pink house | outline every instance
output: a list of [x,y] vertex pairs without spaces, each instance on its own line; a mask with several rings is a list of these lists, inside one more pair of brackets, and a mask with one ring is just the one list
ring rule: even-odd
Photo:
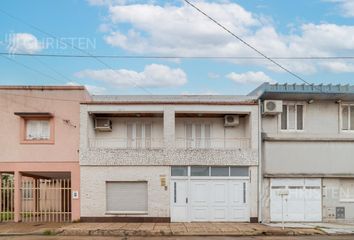
[[90,96],[84,87],[78,86],[0,86],[0,144],[1,148],[0,155],[0,172],[2,176],[0,196],[0,221],[12,220],[16,221],[68,221],[80,219],[80,191],[79,145],[80,133],[79,129],[80,117],[80,102],[89,100]]

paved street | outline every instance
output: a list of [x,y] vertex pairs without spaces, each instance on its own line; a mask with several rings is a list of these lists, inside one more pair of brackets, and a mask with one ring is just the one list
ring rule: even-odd
[[171,240],[234,240],[292,240],[353,240],[354,236],[323,236],[293,237],[280,237],[272,236],[264,237],[266,236],[254,237],[137,237],[128,237],[130,238],[122,237],[89,237],[85,236],[79,237],[74,237],[66,236],[68,237],[60,236],[23,236],[19,237],[0,237],[1,240],[47,240],[45,239],[54,240],[112,240],[164,240],[162,239]]

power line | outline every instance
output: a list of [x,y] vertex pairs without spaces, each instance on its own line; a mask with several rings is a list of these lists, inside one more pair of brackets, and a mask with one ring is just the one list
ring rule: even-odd
[[[184,55],[178,56],[170,56],[148,55],[95,55],[91,54],[91,56],[87,55],[69,54],[44,54],[32,53],[34,54],[28,53],[20,53],[0,52],[0,55],[20,56],[29,57],[43,57],[66,58],[93,58],[91,57],[100,58],[105,58],[128,59],[231,59],[248,60],[252,60],[265,59],[264,57],[248,56],[182,56]],[[291,57],[278,57],[268,57],[272,59],[283,60],[325,60],[348,59],[346,60],[354,59],[354,56],[311,56],[305,57],[307,56]]]
[[54,80],[56,82],[61,82],[60,80],[50,75],[40,71],[27,65],[15,60],[15,59],[2,55],[0,55],[2,57],[16,64],[21,66],[26,69],[34,72],[45,77],[46,79],[48,78]]
[[193,4],[189,1],[188,0],[184,0],[186,3],[195,9],[213,22],[220,27],[237,39],[245,45],[260,55],[274,64],[283,70],[287,72],[296,78],[307,84],[311,84],[310,83],[295,73],[294,73],[276,61],[271,58],[267,56],[262,52],[238,36],[230,30],[213,18],[207,14],[199,8]]
[[[41,33],[51,37],[65,44],[70,46],[75,49],[89,56],[97,61],[109,69],[114,73],[116,73],[116,70],[115,70],[108,64],[103,61],[99,58],[96,57],[90,53],[82,49],[77,47],[69,42],[66,41],[61,39],[50,33],[42,29],[11,14],[1,9],[0,8],[0,12],[9,17],[23,24],[28,26],[33,29]],[[142,86],[141,86],[135,81],[131,79],[128,80],[134,83],[133,87],[136,87],[141,89],[147,93],[151,95],[152,93],[147,89]]]

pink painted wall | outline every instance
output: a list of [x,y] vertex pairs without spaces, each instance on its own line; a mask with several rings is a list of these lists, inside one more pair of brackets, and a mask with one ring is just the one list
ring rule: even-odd
[[[0,172],[14,172],[16,176],[27,173],[36,172],[70,172],[73,192],[80,190],[79,141],[80,135],[79,130],[80,102],[91,100],[88,93],[83,87],[10,87],[0,86],[0,144],[1,148],[0,155]],[[48,112],[54,115],[54,144],[21,144],[21,117],[14,114],[16,112]],[[72,219],[76,220],[80,218],[80,199],[72,200]],[[17,190],[14,197],[19,196],[19,190]],[[19,201],[15,201],[15,206],[19,207]],[[63,120],[69,120],[70,124],[67,123]]]
[[[0,131],[1,135],[0,142],[1,149],[0,154],[0,162],[79,162],[79,156],[78,152],[79,146],[79,117],[80,107],[79,102],[88,100],[89,96],[85,90],[78,90],[78,87],[65,87],[64,90],[49,89],[39,90],[24,89],[22,90],[15,88],[11,90],[0,86]],[[55,137],[55,144],[20,144],[20,117],[15,115],[14,112],[49,112],[54,115]],[[68,119],[75,127],[63,122]]]

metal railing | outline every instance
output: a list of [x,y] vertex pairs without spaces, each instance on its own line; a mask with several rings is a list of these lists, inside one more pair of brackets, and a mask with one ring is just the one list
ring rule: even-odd
[[[189,138],[177,138],[174,144],[175,148],[180,149],[232,149],[230,150],[239,149],[246,149],[250,147],[250,138]],[[89,148],[96,148],[125,149],[159,149],[163,148],[164,144],[164,138],[137,138],[133,139],[117,138],[90,138],[89,141]]]
[[163,147],[163,138],[134,138],[130,139],[124,138],[93,138],[89,139],[89,147],[92,148],[102,148],[123,149],[158,149]]
[[21,213],[20,213],[22,222],[71,222],[71,183],[70,179],[26,179],[21,181]]
[[177,138],[176,141],[175,147],[177,148],[192,149],[232,149],[246,149],[250,147],[250,139],[248,138]]
[[1,174],[0,176],[0,181],[1,185],[0,194],[0,222],[4,222],[13,221],[14,219],[14,181],[13,176],[8,175],[5,177],[1,177]]

